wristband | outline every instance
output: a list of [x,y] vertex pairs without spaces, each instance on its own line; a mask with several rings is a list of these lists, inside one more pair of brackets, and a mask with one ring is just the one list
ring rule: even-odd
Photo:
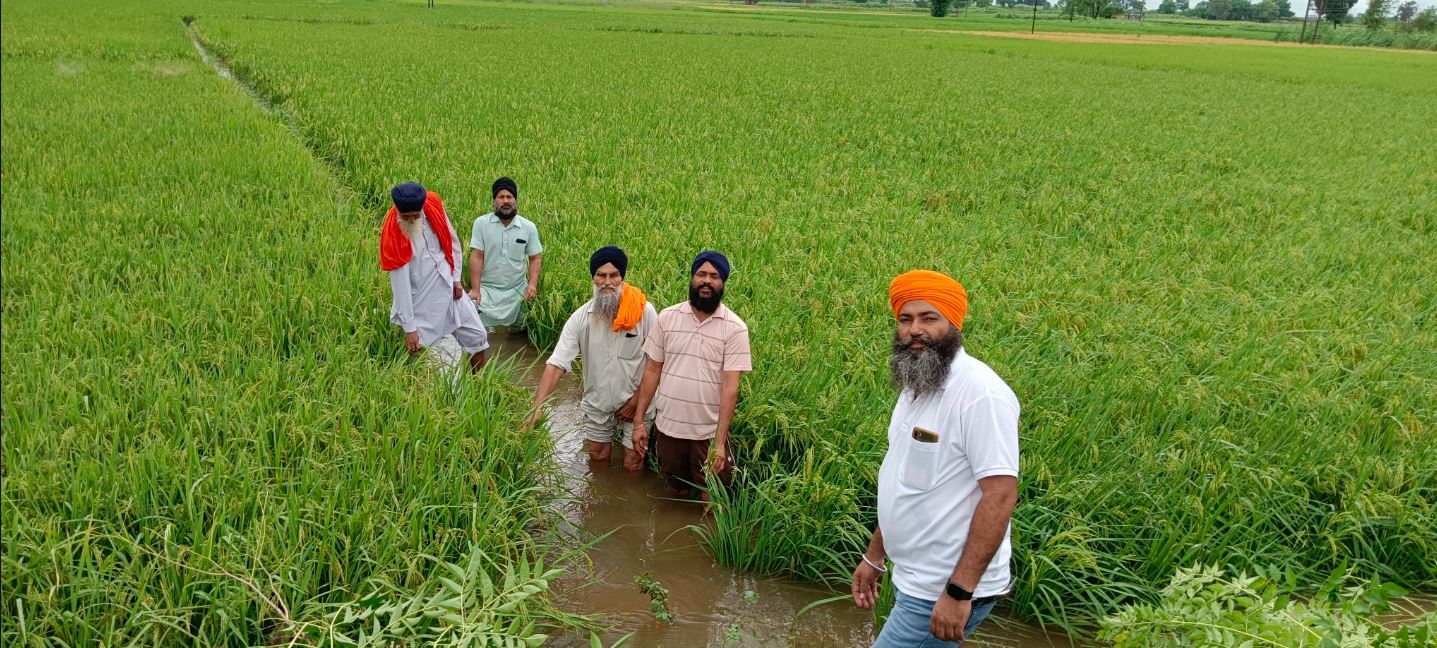
[[888,570],[884,567],[874,563],[864,554],[860,554],[862,561],[880,573],[887,573]]

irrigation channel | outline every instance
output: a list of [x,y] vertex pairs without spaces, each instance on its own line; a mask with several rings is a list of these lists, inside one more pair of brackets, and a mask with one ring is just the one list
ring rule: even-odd
[[[876,633],[871,613],[842,600],[819,606],[794,619],[808,605],[836,594],[818,585],[738,572],[718,564],[698,544],[686,528],[703,520],[699,504],[668,499],[660,477],[647,471],[629,472],[620,467],[621,452],[614,452],[613,465],[590,465],[577,426],[580,377],[565,376],[547,411],[558,463],[570,495],[563,515],[578,537],[594,537],[613,532],[590,550],[588,566],[555,586],[556,597],[570,612],[598,615],[614,629],[603,637],[608,646],[629,632],[635,633],[626,645],[638,648],[757,647],[797,646],[818,648],[869,647]],[[996,615],[984,623],[976,637],[964,646],[999,646],[1017,648],[1047,648],[1076,645],[1068,637]],[[527,389],[536,386],[544,358],[522,335],[501,332],[491,335],[490,361],[506,360],[531,369],[524,374]],[[672,624],[657,620],[649,608],[649,597],[641,592],[633,578],[648,571],[667,591]],[[436,362],[454,371],[463,366],[456,342],[447,337],[433,348]],[[556,638],[554,645],[562,647],[588,646],[587,637]]]

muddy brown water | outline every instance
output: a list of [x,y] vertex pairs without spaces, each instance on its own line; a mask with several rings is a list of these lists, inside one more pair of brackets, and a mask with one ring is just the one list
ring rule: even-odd
[[[703,519],[700,505],[666,498],[661,478],[651,472],[626,472],[618,463],[622,452],[615,452],[611,465],[590,464],[575,426],[581,389],[579,376],[564,377],[547,412],[559,464],[571,495],[562,513],[576,535],[589,538],[611,533],[589,550],[587,563],[554,586],[555,597],[568,612],[597,616],[610,630],[601,635],[606,646],[633,632],[626,646],[653,648],[731,647],[738,648],[800,647],[827,648],[870,646],[876,634],[872,614],[843,599],[814,608],[795,620],[799,611],[812,603],[839,594],[814,584],[741,572],[716,564],[687,529]],[[1073,645],[1065,635],[1044,633],[1041,629],[1001,617],[1001,610],[983,624],[968,646],[1000,646],[1018,648],[1048,648]],[[526,387],[533,388],[542,369],[542,355],[521,335],[500,331],[491,335],[491,360],[512,360],[531,370],[525,374]],[[668,607],[674,617],[671,623],[656,620],[633,578],[647,571],[668,591]],[[437,362],[458,368],[458,348],[450,338],[433,348]],[[588,637],[555,637],[549,644],[562,647],[588,646]]]

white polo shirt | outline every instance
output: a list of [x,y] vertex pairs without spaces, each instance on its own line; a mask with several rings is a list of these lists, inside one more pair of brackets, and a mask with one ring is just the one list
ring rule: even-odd
[[[965,547],[974,512],[982,494],[977,480],[996,475],[1018,476],[1019,463],[1018,426],[1020,407],[1015,394],[991,368],[960,349],[950,365],[950,374],[940,389],[914,400],[911,390],[900,393],[888,431],[888,447],[878,477],[878,516],[887,555],[892,561],[894,586],[909,596],[935,602],[942,593]],[[1006,593],[1010,588],[1011,526],[974,591],[975,598]],[[915,427],[937,435],[937,442],[927,443],[914,439]]]

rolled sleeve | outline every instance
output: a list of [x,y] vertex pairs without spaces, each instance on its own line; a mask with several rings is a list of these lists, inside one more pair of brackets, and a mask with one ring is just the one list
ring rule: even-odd
[[1019,454],[1018,433],[1019,413],[1017,408],[997,397],[988,396],[974,402],[959,416],[965,452],[976,479],[1000,475],[1015,476],[1019,474]]
[[479,250],[482,252],[485,250],[482,224],[486,217],[481,216],[474,221],[471,229],[470,248]]
[[665,335],[662,322],[662,317],[656,319],[642,347],[645,354],[653,361],[661,363],[665,361]]
[[528,240],[526,243],[525,254],[530,257],[541,254],[543,249],[537,227],[531,224]]
[[733,332],[726,340],[723,355],[723,371],[738,371],[747,372],[752,370],[752,360],[750,347],[749,332],[744,328]]
[[586,314],[581,310],[572,314],[563,327],[553,352],[546,363],[555,366],[568,373],[572,371],[572,363],[580,355],[580,336],[585,325]]

